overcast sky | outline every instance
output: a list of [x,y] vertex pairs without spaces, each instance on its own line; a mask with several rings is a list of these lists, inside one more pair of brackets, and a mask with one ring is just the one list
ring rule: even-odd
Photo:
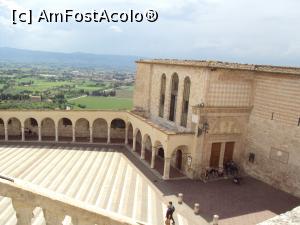
[[[67,52],[84,52],[105,54],[135,55],[144,57],[161,58],[207,59],[248,63],[284,65],[293,65],[300,66],[300,0],[146,0],[34,0],[0,0],[0,46],[28,49]],[[22,24],[12,25],[11,12],[13,8],[21,10],[32,9],[35,17],[43,9],[54,12],[59,12],[68,9],[74,9],[82,12],[103,9],[108,9],[112,11],[126,11],[132,9],[139,11],[150,9],[157,10],[159,17],[158,21],[154,23],[145,22],[141,23],[69,23],[57,24],[35,23],[31,26]]]

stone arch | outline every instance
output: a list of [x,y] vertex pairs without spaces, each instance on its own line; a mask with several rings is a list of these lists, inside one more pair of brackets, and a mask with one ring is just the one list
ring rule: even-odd
[[124,120],[119,118],[115,118],[117,119],[112,120],[110,126],[110,139],[112,143],[124,143],[125,141],[126,124]]
[[67,118],[63,117],[65,118],[61,118],[58,122],[58,140],[61,141],[72,141],[73,133],[73,124],[71,120],[72,119]]
[[143,142],[142,138],[142,135],[140,130],[137,128],[135,130],[135,151],[140,154],[141,154],[142,140]]
[[107,141],[108,128],[108,124],[106,120],[102,118],[98,118],[94,120],[93,125],[93,142],[104,143],[108,142]]
[[190,90],[191,82],[189,77],[185,77],[184,82],[184,87],[182,99],[181,122],[180,121],[181,125],[182,126],[186,127],[187,125],[187,121],[189,108],[189,104]]
[[164,74],[162,74],[161,79],[160,95],[159,98],[159,116],[163,118],[164,114],[165,99],[166,85],[166,75]]
[[151,163],[152,147],[152,143],[150,135],[146,134],[143,137],[143,143],[145,150],[145,159],[150,165]]
[[154,144],[154,148],[156,155],[155,160],[155,164],[154,169],[158,171],[162,176],[164,172],[164,167],[165,151],[164,147],[161,143],[160,141],[155,141]]
[[5,138],[5,126],[4,121],[1,117],[0,120],[0,140],[4,140]]
[[182,172],[186,171],[187,167],[188,148],[188,146],[184,145],[183,145],[176,147],[172,153],[171,158],[171,165],[178,170],[182,171]]
[[55,140],[55,132],[56,134],[55,127],[55,123],[53,119],[49,118],[44,118],[41,122],[41,136],[42,140],[53,141]]
[[8,119],[7,123],[7,127],[8,139],[11,140],[21,140],[22,138],[22,126],[20,120],[14,117],[9,119]]
[[177,72],[172,75],[171,81],[170,96],[169,114],[169,120],[171,121],[175,121],[176,117],[177,100],[178,94],[179,80]]
[[38,121],[34,118],[27,118],[24,122],[24,134],[25,140],[38,140],[38,132],[39,134]]
[[88,120],[84,118],[79,118],[75,123],[75,141],[84,142],[89,142],[90,138],[90,125]]
[[133,127],[131,123],[129,122],[128,121],[127,127],[127,131],[128,145],[131,147],[133,147]]

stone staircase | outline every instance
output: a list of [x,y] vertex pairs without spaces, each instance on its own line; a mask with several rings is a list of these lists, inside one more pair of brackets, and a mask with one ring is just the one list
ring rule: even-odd
[[[21,180],[68,196],[80,201],[105,209],[112,211],[149,225],[163,225],[167,201],[159,190],[119,151],[108,147],[100,149],[95,147],[80,147],[34,146],[2,145],[0,148],[0,174]],[[0,197],[0,225],[14,225],[17,221],[13,207],[10,198]],[[174,216],[177,225],[202,225],[189,216],[182,215],[177,209]],[[45,225],[41,208],[36,208],[34,212],[34,218],[31,224],[38,225]],[[66,217],[63,224],[71,224],[70,218]]]

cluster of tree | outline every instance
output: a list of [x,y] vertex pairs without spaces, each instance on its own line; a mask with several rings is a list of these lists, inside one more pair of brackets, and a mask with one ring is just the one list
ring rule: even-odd
[[0,105],[0,109],[52,109],[59,108],[60,106],[56,104],[52,103],[38,102],[31,103],[33,102],[25,101],[20,102],[14,101],[10,101],[8,102],[1,102]]
[[65,99],[65,95],[61,93],[60,94],[56,94],[54,97],[53,102],[58,103],[56,104],[62,105],[66,104],[67,100]]
[[7,93],[9,94],[1,93],[0,94],[0,98],[2,101],[5,100],[19,100],[19,101],[23,100],[27,100],[31,97],[27,94],[13,94]]
[[116,91],[114,90],[108,90],[110,91],[106,90],[95,90],[90,92],[90,96],[101,96],[105,97],[112,96],[116,96]]

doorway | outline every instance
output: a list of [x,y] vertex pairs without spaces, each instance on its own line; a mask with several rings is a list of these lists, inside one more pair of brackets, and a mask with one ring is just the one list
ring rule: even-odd
[[233,160],[233,154],[234,150],[235,142],[226,142],[225,147],[224,157],[223,161],[223,165],[227,163],[228,162]]
[[218,143],[212,143],[211,151],[210,162],[210,167],[218,168],[219,166],[220,155],[221,149],[221,145],[222,143],[220,142]]
[[176,168],[180,170],[182,169],[182,151],[181,150],[177,150],[176,153]]

